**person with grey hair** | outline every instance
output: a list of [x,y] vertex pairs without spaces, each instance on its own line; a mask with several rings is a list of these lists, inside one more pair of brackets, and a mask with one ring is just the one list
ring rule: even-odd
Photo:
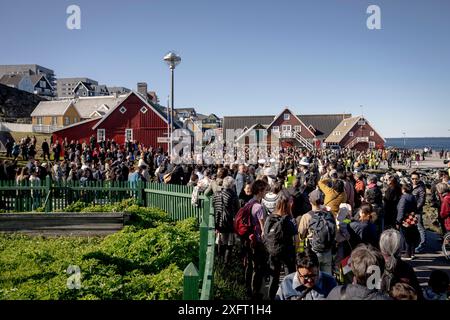
[[230,261],[230,257],[235,241],[233,223],[234,218],[239,209],[239,203],[235,188],[235,181],[232,177],[228,176],[223,178],[222,189],[214,193],[213,198],[213,205],[215,217],[215,226],[218,238],[218,255],[227,265]]
[[423,296],[421,287],[413,268],[406,262],[402,260],[400,256],[404,241],[402,234],[398,230],[392,229],[388,229],[381,234],[379,243],[381,252],[385,261],[385,270],[382,276],[381,283],[381,290],[386,293],[389,294],[394,286],[399,283],[409,284],[416,292],[418,300],[422,300]]
[[381,252],[372,246],[364,244],[360,244],[351,252],[351,268],[354,276],[352,284],[344,285],[335,287],[327,296],[327,300],[390,300],[390,297],[377,289],[376,282],[374,285],[373,271],[376,266],[380,271],[382,275],[384,271],[385,263]]

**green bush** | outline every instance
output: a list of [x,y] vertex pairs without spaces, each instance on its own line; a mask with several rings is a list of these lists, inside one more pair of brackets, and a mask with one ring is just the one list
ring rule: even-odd
[[[106,237],[76,238],[54,237],[50,238],[0,234],[0,299],[76,300],[121,299],[181,299],[182,292],[183,269],[192,261],[198,261],[198,251],[199,235],[197,223],[194,218],[175,223],[167,222],[167,216],[160,211],[150,208],[140,209],[131,205],[131,214],[136,214],[143,217],[145,226],[155,225],[151,228],[143,229],[136,225],[126,226],[122,231]],[[69,265],[79,266],[81,273],[81,289],[75,290],[67,288],[68,277],[67,270]]]

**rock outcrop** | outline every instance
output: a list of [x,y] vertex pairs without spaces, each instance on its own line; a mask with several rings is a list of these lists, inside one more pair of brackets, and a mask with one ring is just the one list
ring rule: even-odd
[[37,95],[13,88],[0,84],[0,121],[11,122],[27,122],[31,121],[31,114],[40,101],[46,101],[46,99]]

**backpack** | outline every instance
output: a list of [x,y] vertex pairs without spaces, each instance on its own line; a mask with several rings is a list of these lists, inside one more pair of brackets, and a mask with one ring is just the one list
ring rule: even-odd
[[264,244],[268,253],[272,256],[278,256],[284,252],[286,245],[284,237],[284,233],[283,226],[284,218],[274,214],[271,214],[268,218],[264,226]]
[[312,236],[310,243],[312,250],[317,253],[322,253],[327,251],[331,249],[335,241],[336,233],[336,226],[334,218],[329,213],[321,212],[316,212],[313,216],[311,221],[309,225],[309,229]]
[[248,202],[244,207],[240,208],[234,219],[234,230],[236,234],[242,237],[252,234],[254,231],[255,226],[252,224],[251,213],[254,202]]

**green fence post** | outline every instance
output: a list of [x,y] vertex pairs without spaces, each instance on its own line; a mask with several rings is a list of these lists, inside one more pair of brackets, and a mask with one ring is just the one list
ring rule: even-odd
[[51,193],[51,184],[52,182],[50,176],[47,176],[46,179],[46,187],[45,189],[47,194],[46,199],[45,212],[48,213],[52,211],[52,203],[53,201]]
[[199,275],[198,270],[192,261],[185,269],[183,273],[183,300],[198,300],[199,298]]
[[208,244],[208,232],[209,228],[208,224],[209,220],[210,202],[209,198],[207,198],[202,202],[203,206],[203,216],[202,221],[200,225],[200,239],[199,258],[200,280],[202,281],[204,275],[206,259],[206,255]]

